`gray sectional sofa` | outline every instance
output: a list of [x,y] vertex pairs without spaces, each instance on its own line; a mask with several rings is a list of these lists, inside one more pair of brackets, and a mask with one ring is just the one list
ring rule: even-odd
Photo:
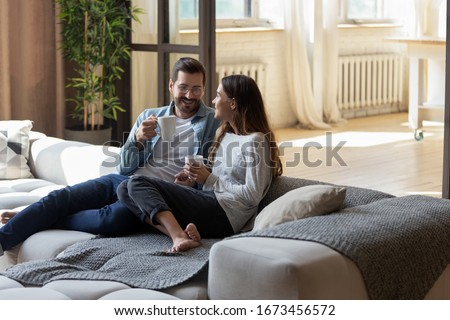
[[[70,279],[50,281],[39,288],[29,286],[13,279],[0,275],[0,299],[203,299],[347,299],[410,298],[397,288],[407,282],[420,282],[411,284],[416,295],[411,298],[450,299],[450,261],[446,253],[440,254],[445,248],[437,249],[439,264],[428,263],[431,259],[425,253],[436,254],[427,247],[417,250],[413,248],[440,232],[445,239],[448,233],[446,214],[450,215],[450,204],[447,200],[416,197],[399,198],[378,191],[346,186],[345,202],[335,213],[289,222],[262,230],[248,232],[215,242],[210,249],[208,265],[196,275],[179,285],[158,290],[135,288],[119,281]],[[51,190],[113,172],[118,148],[97,146],[40,135],[36,137],[31,145],[28,161],[33,177],[28,179],[0,180],[0,210],[19,208],[37,200]],[[2,270],[17,263],[53,258],[73,244],[92,239],[95,235],[81,232],[60,230],[47,230],[33,235],[15,249],[7,252],[0,258]],[[260,205],[261,210],[290,191],[310,185],[328,185],[322,182],[289,177],[279,177],[272,185],[268,193]],[[443,227],[438,233],[425,222],[431,219],[440,219],[438,225]],[[419,225],[403,228],[402,220],[408,221],[418,221]],[[365,239],[373,238],[358,249],[357,239],[361,236]],[[430,270],[429,276],[410,281],[424,270]],[[404,279],[399,285],[390,275]],[[408,214],[417,211],[418,219]],[[317,229],[321,232],[326,236],[316,236]],[[402,236],[405,228],[413,230]],[[365,219],[374,216],[380,216],[375,220]],[[394,216],[386,212],[400,212]],[[413,239],[411,244],[401,242]],[[383,278],[381,283],[372,279]],[[439,244],[440,238],[436,237],[435,242]],[[393,243],[399,245],[391,249]]]

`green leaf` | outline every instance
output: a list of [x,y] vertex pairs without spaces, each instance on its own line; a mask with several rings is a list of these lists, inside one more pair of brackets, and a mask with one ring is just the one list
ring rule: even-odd
[[[131,19],[140,23],[139,15],[145,13],[143,9],[131,6],[131,1],[115,0],[54,0],[55,5],[61,7],[58,16],[62,24],[62,41],[58,46],[66,60],[71,61],[76,65],[75,71],[79,76],[70,78],[67,86],[76,89],[75,97],[65,100],[75,105],[71,117],[82,119],[84,115],[84,102],[95,103],[103,93],[104,109],[101,113],[104,117],[117,120],[117,112],[126,112],[120,105],[120,101],[116,94],[115,82],[120,79],[124,71],[121,66],[122,62],[129,60],[131,55],[131,50],[127,42],[127,36],[131,31],[128,21]],[[103,76],[95,75],[95,68],[98,64],[103,66]],[[85,35],[85,12],[88,12],[88,19],[87,31]],[[103,34],[103,16],[106,20],[105,29],[105,38]],[[88,62],[89,68],[85,70],[85,63]],[[102,47],[105,53],[102,57]],[[88,42],[84,43],[87,37]]]

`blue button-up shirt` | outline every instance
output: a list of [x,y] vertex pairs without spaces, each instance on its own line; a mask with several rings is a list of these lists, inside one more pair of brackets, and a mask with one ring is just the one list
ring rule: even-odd
[[[159,128],[156,129],[158,135],[146,141],[143,149],[139,150],[135,144],[135,132],[143,121],[152,115],[157,117],[162,116],[173,115],[173,111],[175,107],[174,100],[170,105],[158,108],[144,110],[138,117],[125,143],[120,150],[120,162],[117,168],[119,174],[126,175],[132,175],[139,167],[143,167],[145,162],[152,154],[155,145],[160,138],[159,133]],[[214,117],[214,109],[207,106],[201,102],[198,110],[191,122],[197,144],[193,154],[201,154],[203,157],[207,157],[209,148],[217,130],[219,123]]]

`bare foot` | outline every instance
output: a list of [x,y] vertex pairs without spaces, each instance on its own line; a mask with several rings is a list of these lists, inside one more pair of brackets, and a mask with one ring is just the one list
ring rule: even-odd
[[191,239],[198,242],[201,241],[201,237],[199,232],[198,231],[196,227],[193,223],[189,223],[184,231],[188,236]]
[[0,214],[0,222],[3,224],[5,224],[17,214],[19,212],[11,211],[5,211]]
[[173,252],[180,252],[187,251],[196,247],[200,246],[200,234],[197,230],[197,227],[193,223],[189,223],[183,233],[179,234],[177,237],[173,238],[173,247],[168,251]]
[[196,247],[200,246],[200,242],[199,241],[195,241],[191,239],[188,238],[183,240],[174,242],[173,246],[170,250],[170,252],[182,252],[187,251],[191,249],[198,248]]

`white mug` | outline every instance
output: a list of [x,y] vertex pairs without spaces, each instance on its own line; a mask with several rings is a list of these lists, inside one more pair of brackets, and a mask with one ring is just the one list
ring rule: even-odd
[[190,164],[194,166],[199,166],[203,164],[204,163],[204,159],[202,155],[187,155],[189,156],[185,156],[185,164]]
[[173,141],[176,131],[176,116],[172,115],[168,115],[170,116],[162,116],[158,117],[158,124],[160,128],[160,135],[162,140],[167,141]]

